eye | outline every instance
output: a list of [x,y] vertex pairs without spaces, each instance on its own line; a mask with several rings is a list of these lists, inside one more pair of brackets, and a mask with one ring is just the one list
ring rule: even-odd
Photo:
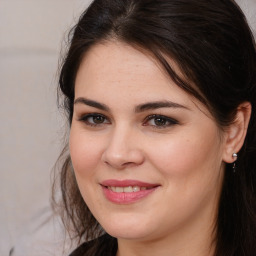
[[143,124],[145,126],[149,125],[157,128],[163,128],[168,127],[173,125],[178,124],[178,121],[168,117],[160,115],[150,115],[152,116],[148,116]]
[[83,115],[80,119],[79,117],[79,121],[81,121],[85,123],[86,125],[95,126],[99,126],[103,124],[109,124],[110,122],[104,115],[96,113],[91,114]]

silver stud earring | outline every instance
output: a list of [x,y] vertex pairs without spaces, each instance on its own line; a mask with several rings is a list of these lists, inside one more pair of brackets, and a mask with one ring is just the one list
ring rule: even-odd
[[233,164],[233,171],[235,174],[236,170],[236,161],[238,156],[237,153],[233,153],[232,156],[235,160]]

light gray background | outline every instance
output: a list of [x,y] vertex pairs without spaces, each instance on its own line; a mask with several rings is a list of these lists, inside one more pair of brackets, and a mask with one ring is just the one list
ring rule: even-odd
[[[48,229],[40,229],[39,225],[50,216],[49,206],[50,190],[50,173],[61,147],[61,134],[63,130],[60,125],[62,118],[58,111],[56,101],[56,87],[57,81],[56,76],[58,64],[58,60],[62,42],[65,35],[80,14],[88,4],[90,0],[0,0],[0,256],[8,255],[9,247],[18,244],[19,249],[16,255],[37,256],[40,252],[34,253],[35,247],[28,253],[24,247],[32,246],[38,241],[42,244],[45,238],[51,242],[59,239],[57,235],[53,234],[52,222],[47,221]],[[41,255],[54,255],[49,252],[43,251]],[[56,228],[56,233],[60,229]]]
[[[15,255],[21,256],[54,255],[60,255],[64,233],[58,224],[58,220],[50,218],[50,173],[61,147],[61,135],[63,131],[63,122],[56,103],[56,92],[58,59],[64,35],[76,20],[78,16],[91,0],[0,0],[0,169],[0,256],[6,256],[12,246],[16,245]],[[256,32],[256,0],[239,0],[249,19],[252,27]],[[42,227],[39,225],[49,218]]]

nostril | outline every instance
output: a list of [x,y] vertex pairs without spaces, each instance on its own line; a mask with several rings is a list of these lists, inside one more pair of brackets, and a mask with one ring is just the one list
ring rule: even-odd
[[105,164],[114,168],[119,169],[124,169],[124,168],[136,166],[138,164],[136,164],[132,162],[121,162],[117,163],[119,162],[114,162],[104,161]]
[[127,163],[123,163],[122,166],[129,167],[127,166],[131,167],[136,165],[138,165],[133,162],[125,162]]

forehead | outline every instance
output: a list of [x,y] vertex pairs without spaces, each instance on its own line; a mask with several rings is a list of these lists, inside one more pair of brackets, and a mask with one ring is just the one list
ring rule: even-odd
[[[85,72],[89,73],[90,77],[95,80],[104,78],[110,80],[114,80],[118,79],[124,83],[126,79],[131,80],[136,77],[138,79],[141,75],[145,78],[150,78],[154,76],[156,72],[160,73],[164,73],[162,69],[158,67],[157,61],[144,51],[140,51],[129,45],[118,41],[111,41],[94,45],[86,54],[83,59],[81,63],[80,67],[78,71],[77,81],[81,72]],[[163,79],[163,76],[158,74],[159,79]]]
[[[200,106],[200,108],[205,108],[199,101],[176,85],[163,69],[159,63],[150,55],[145,51],[138,50],[131,46],[124,43],[123,42],[106,42],[95,45],[87,52],[82,61],[77,74],[75,85],[75,97],[85,96],[83,97],[99,98],[107,103],[112,102],[117,98],[122,98],[124,102],[129,102],[129,104],[141,101],[148,101],[171,100],[179,103]],[[179,75],[181,74],[174,62],[170,60],[171,64]]]

